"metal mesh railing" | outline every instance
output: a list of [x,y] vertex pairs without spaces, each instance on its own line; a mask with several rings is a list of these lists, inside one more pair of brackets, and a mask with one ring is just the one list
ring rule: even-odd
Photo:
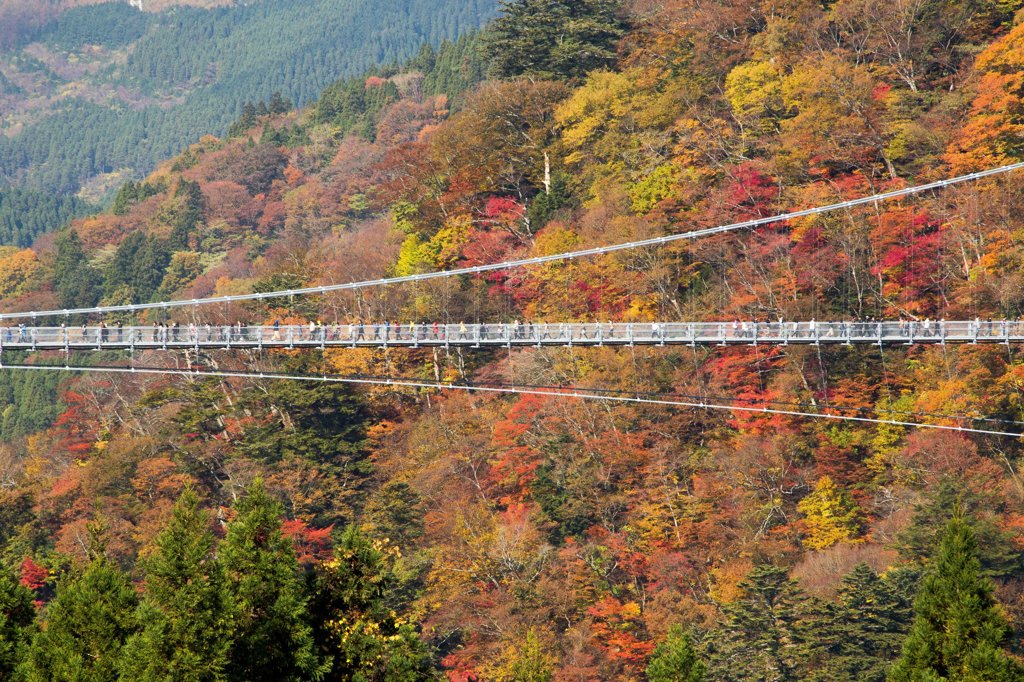
[[509,346],[698,345],[769,344],[898,344],[1024,342],[1024,320],[918,321],[850,321],[580,323],[411,324],[369,323],[343,323],[323,325],[278,325],[274,326],[230,325],[31,327],[23,325],[0,327],[0,348],[40,350],[50,349],[205,348],[257,347],[278,348],[325,347],[448,346],[473,347]]

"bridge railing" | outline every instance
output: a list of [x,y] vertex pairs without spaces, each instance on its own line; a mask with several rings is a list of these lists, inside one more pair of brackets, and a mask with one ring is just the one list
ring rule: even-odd
[[1000,321],[979,320],[967,321],[796,321],[754,322],[737,320],[708,322],[569,323],[433,324],[347,323],[343,324],[254,326],[250,325],[228,325],[39,327],[17,326],[0,327],[0,348],[32,349],[236,347],[385,346],[457,345],[468,346],[523,345],[611,345],[807,343],[915,343],[1024,341],[1024,320]]

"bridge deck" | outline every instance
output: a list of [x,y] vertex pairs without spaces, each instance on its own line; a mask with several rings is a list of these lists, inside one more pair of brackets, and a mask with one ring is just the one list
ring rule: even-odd
[[233,326],[185,325],[178,327],[13,327],[0,328],[0,349],[43,350],[291,348],[467,347],[472,348],[519,346],[603,346],[837,344],[872,344],[1013,343],[1024,342],[1024,321],[974,321],[806,322],[688,322],[622,323],[463,324],[436,325],[332,324],[321,327],[297,326]]

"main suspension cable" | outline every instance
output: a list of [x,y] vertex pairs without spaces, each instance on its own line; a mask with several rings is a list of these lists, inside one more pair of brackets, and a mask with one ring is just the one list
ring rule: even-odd
[[268,292],[148,303],[8,313],[0,313],[0,320],[124,312],[260,300],[358,289],[476,274],[605,254],[642,247],[657,246],[683,240],[688,240],[776,223],[886,201],[1015,171],[1024,168],[1024,162],[1020,162],[930,183],[812,208],[725,225],[624,243],[550,255],[421,274]]

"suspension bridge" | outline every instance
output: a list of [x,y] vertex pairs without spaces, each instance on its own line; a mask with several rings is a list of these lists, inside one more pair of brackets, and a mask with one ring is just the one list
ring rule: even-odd
[[[435,272],[267,292],[148,303],[0,313],[0,368],[30,371],[71,371],[274,379],[396,386],[409,388],[558,396],[577,399],[771,414],[936,429],[1019,438],[1023,433],[970,426],[977,423],[1002,422],[977,415],[907,415],[922,419],[940,419],[954,424],[940,424],[883,417],[843,414],[844,408],[799,405],[792,409],[742,404],[735,399],[668,400],[665,396],[617,396],[601,390],[558,387],[486,386],[356,376],[294,375],[266,372],[213,370],[188,362],[188,368],[132,365],[128,367],[70,366],[71,352],[118,350],[135,351],[350,348],[472,348],[634,346],[836,345],[1009,344],[1024,343],[1024,320],[967,320],[713,321],[618,323],[521,322],[437,324],[346,323],[266,326],[197,323],[200,306],[249,302],[272,304],[297,297],[482,274],[645,248],[772,225],[784,225],[790,220],[872,205],[1024,169],[1024,163],[1015,163],[974,173],[831,204],[731,224],[569,252]],[[146,326],[68,325],[73,316],[89,320],[112,314],[158,311],[166,321],[171,310],[192,309],[191,322],[173,321]],[[1,358],[4,350],[65,352],[64,366],[42,363],[4,364]],[[63,316],[64,325],[37,326],[37,320]],[[1021,428],[1020,422],[1004,422]]]
[[132,350],[190,350],[349,348],[456,348],[648,346],[814,345],[880,345],[1024,343],[1024,320],[978,320],[968,321],[842,321],[582,323],[415,324],[360,323],[323,325],[281,325],[275,326],[213,325],[102,327],[7,327],[0,330],[0,350],[55,351]]

